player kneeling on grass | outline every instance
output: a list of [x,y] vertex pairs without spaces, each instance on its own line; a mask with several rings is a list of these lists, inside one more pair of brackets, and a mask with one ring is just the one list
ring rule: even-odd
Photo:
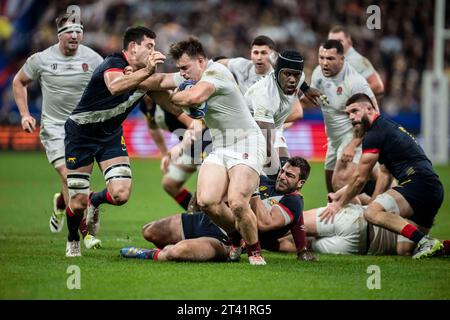
[[[310,166],[304,158],[294,157],[289,159],[280,171],[275,182],[262,176],[258,194],[251,198],[251,206],[257,217],[258,233],[262,248],[273,251],[286,251],[279,240],[291,231],[294,240],[298,259],[309,261],[315,260],[314,256],[306,250],[306,236],[303,225],[303,199],[299,191],[305,183],[310,171]],[[132,258],[151,259],[161,261],[228,261],[231,244],[226,232],[217,226],[203,212],[197,212],[193,214],[177,214],[149,223],[143,227],[143,234],[145,239],[153,243],[158,249],[147,249],[132,247],[121,248],[120,253],[123,257]]]

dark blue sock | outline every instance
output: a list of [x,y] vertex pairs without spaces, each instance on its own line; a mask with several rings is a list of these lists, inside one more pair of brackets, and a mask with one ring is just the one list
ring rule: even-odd
[[66,212],[68,231],[68,240],[69,242],[76,241],[80,241],[80,238],[78,230],[82,219],[82,215],[78,215],[72,212],[72,210],[68,207],[66,208]]
[[105,187],[105,189],[99,192],[93,192],[90,197],[91,204],[95,207],[99,207],[100,205],[104,203],[108,203],[107,196],[107,190]]

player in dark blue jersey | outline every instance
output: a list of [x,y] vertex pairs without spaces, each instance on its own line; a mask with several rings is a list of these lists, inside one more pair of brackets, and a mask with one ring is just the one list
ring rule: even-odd
[[[66,209],[69,233],[66,251],[66,257],[80,256],[78,228],[85,209],[88,208],[87,221],[93,220],[94,212],[101,203],[109,203],[115,205],[121,205],[128,201],[131,189],[131,169],[121,126],[126,117],[142,98],[146,94],[146,90],[139,88],[140,83],[147,79],[155,72],[157,64],[164,63],[165,56],[154,50],[156,36],[153,31],[144,27],[132,27],[125,31],[123,43],[123,51],[107,57],[95,70],[78,104],[65,124],[65,158],[68,171],[67,178],[70,201]],[[94,162],[98,161],[108,187],[101,192],[94,193],[89,196],[89,181]],[[131,67],[135,72],[128,74],[124,74],[125,67]]]
[[[287,251],[280,244],[281,239],[291,231],[294,238],[298,259],[310,261],[316,258],[306,250],[306,236],[303,221],[303,198],[299,192],[309,175],[310,167],[305,159],[298,157],[294,157],[287,160],[277,178],[276,182],[265,178],[261,178],[259,192],[251,201],[252,208],[257,216],[259,235],[262,247],[268,250],[279,251]],[[142,228],[145,239],[155,244],[158,249],[147,249],[127,247],[120,250],[123,257],[150,259],[161,261],[225,261],[229,259],[229,252],[231,248],[231,242],[225,231],[215,225],[207,215],[201,212],[174,215],[149,223]]]
[[390,180],[378,177],[376,191],[381,194],[369,205],[364,215],[367,221],[396,233],[410,240],[404,244],[413,248],[417,245],[416,252],[412,258],[419,259],[435,255],[440,252],[443,247],[441,242],[428,236],[435,217],[443,201],[444,191],[439,178],[432,168],[432,164],[412,135],[401,126],[393,121],[377,113],[369,97],[363,94],[357,94],[348,99],[346,110],[355,129],[361,133],[363,153],[356,171],[348,185],[330,196],[332,200],[327,209],[321,214],[321,219],[327,221],[360,192],[366,182],[369,175],[377,161],[389,171],[398,182],[398,186],[390,188]]

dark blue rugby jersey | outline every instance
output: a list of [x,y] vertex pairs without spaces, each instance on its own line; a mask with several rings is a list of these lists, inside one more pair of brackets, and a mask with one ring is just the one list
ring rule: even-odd
[[420,174],[423,176],[437,176],[432,167],[431,161],[427,157],[412,135],[401,126],[395,122],[383,116],[379,116],[373,123],[363,138],[362,148],[364,153],[379,153],[379,163],[384,164],[393,176],[401,182],[412,177],[416,174]]
[[71,114],[70,118],[79,125],[92,124],[100,125],[105,128],[105,132],[113,132],[121,127],[121,125],[128,115],[144,96],[145,91],[136,89],[117,95],[113,96],[108,89],[104,80],[104,73],[111,71],[123,71],[125,67],[129,65],[123,52],[108,56],[95,70],[90,81],[85,89],[80,101]]
[[278,193],[275,189],[275,181],[261,175],[259,191],[261,199],[265,203],[267,207],[277,205],[281,208],[284,214],[287,214],[286,218],[288,218],[290,222],[283,227],[278,229],[265,232],[259,232],[259,238],[262,243],[270,243],[286,235],[298,222],[303,212],[304,204],[302,195],[296,191],[289,194],[284,194]]

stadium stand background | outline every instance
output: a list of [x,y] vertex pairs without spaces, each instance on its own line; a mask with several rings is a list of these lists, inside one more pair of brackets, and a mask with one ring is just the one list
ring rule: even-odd
[[[204,44],[210,56],[249,57],[249,44],[256,35],[264,34],[276,40],[278,50],[295,47],[305,56],[305,70],[308,80],[313,69],[317,64],[317,52],[319,44],[326,39],[330,27],[337,24],[345,25],[352,35],[354,47],[370,60],[380,74],[385,86],[385,94],[380,103],[382,112],[392,117],[420,138],[421,75],[423,71],[432,68],[433,25],[433,1],[376,1],[372,0],[324,1],[295,1],[291,0],[237,1],[202,0],[198,1],[143,1],[131,0],[75,1],[2,0],[0,7],[0,149],[28,150],[41,148],[37,134],[30,135],[20,131],[20,116],[14,102],[11,84],[14,75],[30,54],[44,49],[57,42],[54,18],[72,4],[80,5],[85,31],[83,44],[91,47],[103,56],[121,49],[121,35],[127,26],[139,24],[149,26],[157,33],[157,49],[167,54],[169,44],[191,35],[197,36]],[[305,110],[304,119],[299,121],[287,131],[287,140],[292,153],[316,159],[324,157],[326,139],[323,129],[321,112],[318,108]],[[157,152],[147,132],[143,116],[136,110],[124,125],[125,133],[130,153],[137,156],[157,156]],[[378,5],[381,10],[381,30],[369,30],[366,26],[367,15],[366,8],[370,5]],[[39,120],[41,99],[39,84],[35,83],[29,89],[29,103],[32,114]],[[450,42],[446,41],[445,66],[446,74],[450,76]],[[167,62],[164,71],[175,71],[173,63]],[[166,136],[170,145],[178,140],[174,137]],[[450,19],[445,19],[449,29]],[[447,5],[447,17],[450,9]]]

